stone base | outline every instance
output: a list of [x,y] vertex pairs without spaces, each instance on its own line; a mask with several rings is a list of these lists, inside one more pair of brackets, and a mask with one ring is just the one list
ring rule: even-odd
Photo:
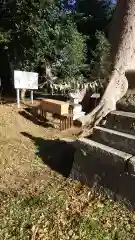
[[76,120],[82,116],[86,115],[84,114],[86,113],[82,111],[78,113],[76,113],[74,114],[73,119],[74,120]]
[[82,105],[80,104],[74,104],[73,107],[73,114],[76,114],[82,112]]

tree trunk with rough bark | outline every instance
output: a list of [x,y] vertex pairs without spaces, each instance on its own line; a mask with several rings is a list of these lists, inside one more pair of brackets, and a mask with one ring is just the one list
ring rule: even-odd
[[127,92],[129,79],[126,78],[126,72],[135,69],[135,0],[119,0],[117,4],[116,11],[115,11],[110,32],[109,38],[112,45],[112,71],[111,75],[109,79],[109,83],[101,100],[98,106],[89,114],[82,117],[78,120],[79,125],[86,127],[90,128],[95,125],[99,123],[101,119],[107,115],[110,112],[116,109],[116,105],[117,101],[121,99],[125,94]]

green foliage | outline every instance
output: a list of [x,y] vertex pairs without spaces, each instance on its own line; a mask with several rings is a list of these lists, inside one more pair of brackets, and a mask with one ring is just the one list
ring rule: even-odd
[[75,24],[72,23],[74,22],[69,22],[66,26],[63,33],[64,33],[63,38],[63,46],[64,47],[60,48],[60,57],[56,63],[56,66],[59,65],[58,72],[59,73],[61,77],[67,76],[69,77],[76,76],[80,74],[80,70],[85,60],[85,37],[81,34],[79,33]]
[[111,64],[110,53],[111,47],[107,39],[106,38],[104,33],[96,30],[95,37],[97,43],[95,49],[91,52],[92,56],[90,63],[91,75],[94,78],[102,79],[107,78],[110,72],[111,68]]
[[117,5],[113,4],[111,0],[78,0],[77,3],[76,9],[78,13],[81,13],[84,17],[85,15],[85,20],[86,24],[89,22],[93,23],[92,24],[92,26],[87,25],[87,32],[89,29],[94,30],[103,30],[111,19],[116,6]]
[[2,44],[2,43],[6,45],[6,42],[7,44],[10,40],[10,33],[8,32],[3,31],[3,29],[0,29],[0,44]]
[[110,53],[111,47],[106,36],[107,32],[107,26],[112,17],[113,13],[114,10],[116,5],[112,4],[110,0],[106,1],[94,0],[89,1],[87,0],[78,0],[77,3],[77,9],[76,7],[77,12],[75,15],[75,20],[77,24],[79,30],[82,34],[87,36],[87,59],[86,63],[87,63],[86,67],[82,70],[86,78],[95,80],[98,79],[107,79],[111,69],[111,62]]
[[[79,79],[79,75],[83,79],[82,74],[87,78],[91,74],[95,79],[96,77],[105,78],[109,68],[106,58],[108,56],[110,49],[108,42],[104,34],[96,30],[103,29],[108,22],[105,10],[102,9],[99,1],[93,1],[82,0],[78,1],[76,12],[66,13],[61,6],[61,0],[36,0],[38,1],[30,0],[18,0],[10,1],[8,0],[3,2],[5,2],[0,10],[1,15],[0,28],[0,46],[8,49],[8,58],[14,69],[17,69],[29,71],[37,71],[41,65],[44,69],[47,62],[50,65],[57,76],[62,79],[72,79],[74,78]],[[87,65],[87,70],[83,67]]]
[[[10,9],[8,17],[3,18],[1,24],[4,29],[5,25],[8,32],[10,28],[10,41],[8,44],[8,52],[10,61],[14,64],[14,68],[24,70],[31,71],[35,71],[41,64],[45,66],[46,61],[53,66],[60,77],[73,76],[80,73],[79,72],[80,67],[85,60],[85,38],[78,32],[76,24],[73,21],[73,17],[60,10],[59,2],[55,3],[48,1],[36,1],[30,0],[29,2],[26,0],[21,1],[17,0],[10,3],[8,7]],[[12,23],[8,20],[13,19]]]

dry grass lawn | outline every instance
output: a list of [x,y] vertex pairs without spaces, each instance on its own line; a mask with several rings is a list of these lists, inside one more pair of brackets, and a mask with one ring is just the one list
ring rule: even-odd
[[[38,139],[51,140],[64,137],[68,135],[72,135],[72,130],[67,133],[61,133],[50,126],[46,127],[36,124],[19,114],[18,110],[14,104],[8,105],[0,105],[0,209],[0,239],[21,240],[31,239],[32,240],[51,240],[55,239],[62,240],[70,239],[89,240],[110,240],[115,239],[124,240],[131,240],[135,239],[135,215],[133,211],[129,211],[123,204],[115,201],[96,192],[95,188],[89,189],[83,186],[79,182],[74,182],[51,170],[42,160],[37,154],[39,150],[36,142],[32,139]],[[45,157],[48,158],[47,154]]]

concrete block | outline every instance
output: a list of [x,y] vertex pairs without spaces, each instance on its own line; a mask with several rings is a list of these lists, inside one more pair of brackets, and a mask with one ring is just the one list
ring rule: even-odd
[[128,173],[131,175],[135,175],[135,156],[134,156],[130,158],[128,162]]
[[106,128],[97,126],[93,129],[93,133],[92,138],[93,140],[106,145],[120,150],[131,154],[134,155],[135,155],[135,136],[133,135],[121,132]]
[[124,152],[96,142],[92,140],[83,138],[81,138],[74,142],[74,146],[76,147],[77,151],[82,151],[84,154],[84,159],[81,160],[84,161],[85,161],[85,155],[88,156],[89,156],[89,169],[90,171],[90,167],[94,164],[96,164],[96,166],[100,171],[100,166],[104,166],[104,169],[108,169],[108,166],[111,166],[111,168],[114,168],[121,172],[124,172],[127,164],[128,158],[129,160],[132,156],[133,155]]
[[114,111],[110,113],[107,118],[107,123],[106,121],[105,127],[113,129],[119,131],[135,135],[135,113],[129,112],[118,111]]

